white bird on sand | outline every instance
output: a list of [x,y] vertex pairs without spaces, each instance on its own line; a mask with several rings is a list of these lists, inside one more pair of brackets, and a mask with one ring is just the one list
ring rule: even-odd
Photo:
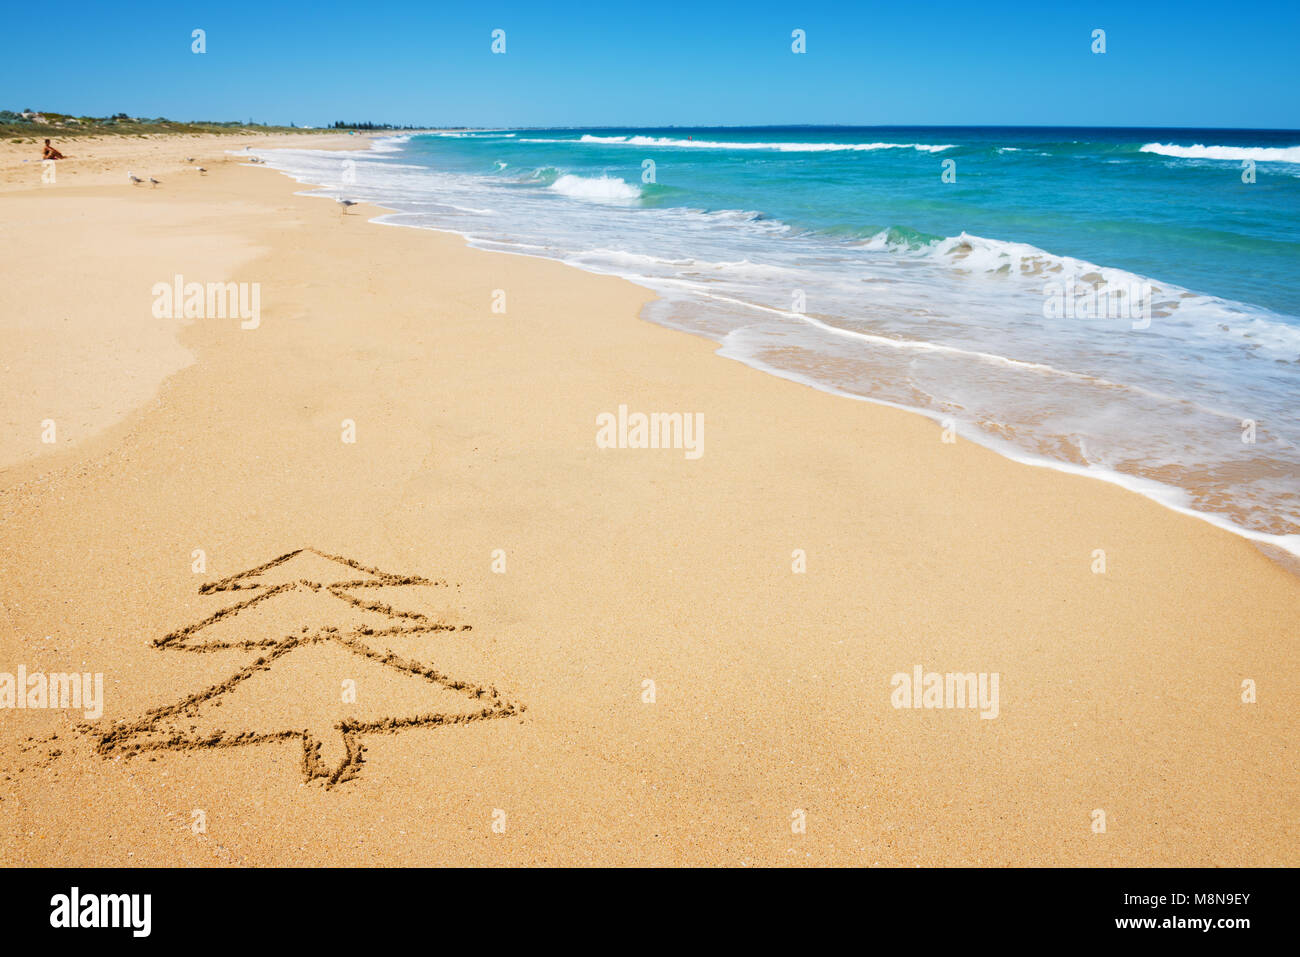
[[194,163],[194,158],[192,157],[187,157],[185,161],[188,163]]
[[151,185],[151,188],[153,188],[160,184],[160,181],[150,176],[149,181]]
[[132,172],[128,171],[128,178],[130,183],[134,185],[139,185],[143,183],[143,180],[135,176]]
[[342,208],[342,214],[346,214],[348,209],[352,206],[357,205],[357,201],[342,198],[338,198],[337,201]]
[[194,168],[201,174],[206,174],[207,170],[203,167],[199,166]]

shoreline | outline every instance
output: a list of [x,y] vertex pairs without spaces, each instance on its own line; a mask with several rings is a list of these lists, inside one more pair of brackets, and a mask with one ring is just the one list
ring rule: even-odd
[[[1178,514],[1196,519],[1247,540],[1264,555],[1292,574],[1300,576],[1300,534],[1285,535],[1256,530],[1236,524],[1225,515],[1198,510],[1177,500],[1188,495],[1184,489],[1140,476],[1071,463],[1016,449],[992,436],[958,423],[955,432],[962,440],[970,441],[1016,463],[1102,481],[1138,495]],[[644,315],[659,295],[650,287],[625,274],[602,271],[569,261],[528,252],[491,248],[476,243],[466,234],[454,229],[390,222],[389,216],[400,215],[401,211],[375,203],[370,204],[385,213],[372,219],[376,224],[440,232],[457,236],[469,247],[487,252],[560,262],[590,275],[609,276],[631,283],[655,297],[642,308],[639,319],[703,339],[715,345],[715,354],[757,370],[840,398],[873,404],[919,415],[939,424],[944,418],[939,412],[850,392],[795,372],[776,368],[756,358],[728,353],[726,343],[703,332],[657,322]],[[311,190],[331,188],[271,167],[294,182],[308,188],[301,195],[312,196]],[[373,150],[375,140],[411,137],[437,131],[418,131],[372,137],[368,148]]]
[[[500,689],[528,709],[512,719],[371,735],[357,776],[331,789],[303,779],[300,747],[293,740],[105,759],[65,711],[0,712],[2,850],[12,863],[149,864],[852,864],[1295,865],[1297,777],[1285,743],[1295,739],[1300,691],[1291,639],[1300,623],[1297,581],[1239,538],[1121,489],[1018,464],[971,442],[944,445],[930,420],[873,403],[851,403],[718,357],[715,343],[640,319],[644,289],[530,256],[495,257],[433,230],[375,230],[364,205],[346,217],[281,181],[231,167],[204,179],[131,197],[121,183],[75,189],[67,219],[50,218],[37,190],[13,198],[32,213],[21,235],[4,230],[6,247],[88,236],[84,260],[49,260],[47,281],[79,282],[104,305],[105,335],[147,302],[148,280],[173,274],[264,283],[260,328],[203,319],[164,330],[197,357],[114,424],[0,471],[3,665],[105,673],[105,722],[127,721],[224,681],[258,653],[235,648],[191,655],[152,644],[221,603],[198,589],[305,546],[376,569],[429,580],[419,610],[472,631],[406,643],[448,673]],[[360,709],[405,700],[402,684],[372,672],[337,671],[323,650],[299,649],[266,674],[262,697],[227,699],[220,721],[256,715],[259,733],[304,727],[303,704],[337,692],[338,677],[358,678]],[[891,706],[891,676],[917,668],[1001,674],[999,716]],[[618,408],[703,414],[704,454],[694,462],[678,451],[597,448],[596,417]],[[81,381],[71,372],[35,381],[53,397]],[[306,621],[291,607],[269,621],[286,632]],[[208,837],[190,832],[190,809],[207,809]],[[1259,682],[1258,704],[1240,701],[1241,679]],[[505,315],[489,311],[494,288],[510,292]],[[808,833],[791,832],[793,810],[807,812]],[[339,442],[345,420],[355,423],[357,443]],[[509,816],[505,834],[490,828],[495,809]],[[187,242],[193,265],[174,268]]]

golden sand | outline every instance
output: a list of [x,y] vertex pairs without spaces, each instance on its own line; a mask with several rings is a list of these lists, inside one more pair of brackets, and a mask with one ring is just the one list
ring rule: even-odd
[[[68,708],[0,709],[0,861],[8,865],[430,864],[1296,865],[1300,860],[1297,741],[1300,582],[1243,540],[1109,484],[1013,463],[909,413],[830,396],[717,357],[712,343],[639,320],[645,290],[547,261],[470,250],[455,236],[370,224],[378,210],[294,195],[297,183],[224,155],[249,140],[228,138],[75,141],[49,185],[30,146],[0,148],[0,364],[6,383],[0,457],[0,673],[103,673],[103,717]],[[260,284],[260,325],[244,330],[236,318],[156,319],[152,288],[173,278]],[[702,414],[704,451],[597,448],[597,417],[619,409]],[[999,710],[894,708],[891,678],[915,669],[999,675]],[[358,137],[284,144],[359,147]],[[508,292],[505,315],[491,311],[495,289]],[[162,186],[129,186],[127,169]]]

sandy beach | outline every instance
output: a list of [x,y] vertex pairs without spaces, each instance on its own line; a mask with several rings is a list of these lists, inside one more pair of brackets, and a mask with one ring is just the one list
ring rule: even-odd
[[[1205,865],[1299,865],[1300,579],[1245,540],[1105,482],[1011,462],[919,415],[823,393],[716,356],[714,343],[643,321],[644,288],[553,262],[471,249],[456,235],[370,223],[382,210],[296,195],[302,185],[228,154],[247,145],[364,149],[366,137],[206,137],[72,141],[48,184],[33,146],[0,145],[0,365],[6,381],[0,457],[0,672],[103,674],[103,709],[34,707],[0,711],[0,859],[9,865]],[[997,708],[897,707],[895,676],[931,672],[997,675]],[[157,287],[186,282],[257,285],[258,316],[159,317]],[[599,447],[598,422],[669,412],[702,424],[689,448]]]

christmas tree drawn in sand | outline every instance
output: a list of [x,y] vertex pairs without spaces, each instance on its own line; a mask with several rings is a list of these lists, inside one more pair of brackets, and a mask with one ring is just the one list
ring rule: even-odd
[[356,775],[363,761],[365,735],[515,716],[525,709],[504,699],[494,687],[454,678],[422,663],[425,658],[456,659],[456,650],[438,636],[470,630],[470,625],[450,625],[413,609],[419,602],[408,598],[414,586],[446,587],[423,578],[393,575],[311,548],[300,549],[198,589],[203,596],[230,593],[240,598],[203,620],[153,641],[158,649],[201,653],[235,648],[261,651],[259,657],[221,683],[97,734],[96,751],[105,756],[132,756],[152,751],[231,747],[280,741],[300,740],[303,775],[331,787]]

